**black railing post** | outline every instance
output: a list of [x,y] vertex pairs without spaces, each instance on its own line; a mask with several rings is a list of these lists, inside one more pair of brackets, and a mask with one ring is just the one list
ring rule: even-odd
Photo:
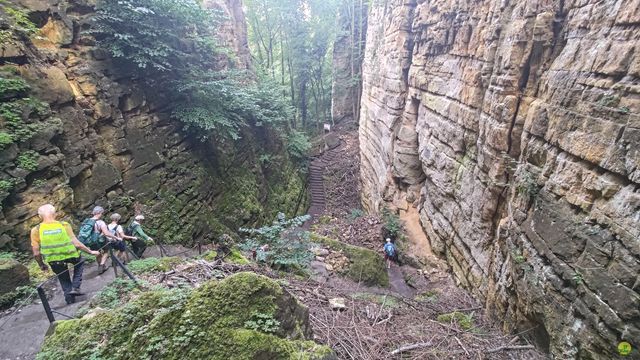
[[202,255],[202,246],[201,241],[199,238],[197,242],[198,250],[198,254],[201,255]]
[[117,266],[121,267],[124,273],[132,280],[137,283],[137,279],[135,277],[129,270],[125,265],[123,265],[117,257],[113,256],[112,259],[112,260],[115,264]]
[[118,275],[116,260],[116,257],[111,246],[109,246],[109,253],[112,261],[112,265],[114,270],[114,275],[117,279]]
[[44,290],[41,286],[38,286],[37,289],[38,294],[40,298],[46,314],[49,321],[51,323],[55,322],[55,319],[50,306]]

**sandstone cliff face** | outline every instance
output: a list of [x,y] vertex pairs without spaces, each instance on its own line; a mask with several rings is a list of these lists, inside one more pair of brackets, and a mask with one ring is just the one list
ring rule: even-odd
[[538,344],[549,349],[557,358],[611,358],[619,341],[640,339],[640,189],[640,152],[640,51],[637,40],[640,33],[640,1],[405,1],[389,0],[375,3],[370,14],[363,74],[364,83],[360,126],[363,202],[368,209],[376,212],[384,206],[419,209],[419,220],[435,251],[447,260],[460,283],[484,300],[491,314],[505,321],[506,330],[530,329]]
[[[50,109],[36,119],[27,113],[22,120],[41,124],[38,134],[28,141],[0,149],[1,179],[16,184],[7,192],[1,191],[2,207],[0,214],[0,248],[28,248],[28,229],[37,222],[36,208],[47,201],[55,204],[67,220],[80,220],[97,204],[121,213],[125,221],[137,211],[147,216],[151,233],[164,242],[192,242],[197,238],[210,238],[273,215],[279,210],[291,212],[304,207],[303,181],[286,160],[279,170],[258,163],[257,158],[264,149],[282,152],[281,145],[270,143],[263,130],[245,128],[242,140],[236,143],[221,141],[202,142],[183,132],[180,124],[169,118],[169,110],[163,102],[163,88],[153,92],[144,92],[136,80],[122,74],[105,53],[94,46],[95,42],[84,30],[90,29],[95,0],[47,1],[18,0],[15,4],[24,7],[40,29],[41,38],[30,43],[15,41],[1,45],[0,70],[10,69],[31,86],[30,97],[46,102]],[[228,18],[219,36],[236,55],[236,67],[250,68],[250,60],[246,44],[246,29],[240,0],[208,1],[206,6],[222,9]],[[36,167],[26,170],[19,165],[19,153],[35,154]]]

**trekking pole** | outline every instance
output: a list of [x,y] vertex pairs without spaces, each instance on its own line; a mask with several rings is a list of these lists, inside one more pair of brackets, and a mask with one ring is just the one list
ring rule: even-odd
[[114,256],[112,259],[112,261],[114,261],[116,265],[120,267],[127,276],[137,284],[138,283],[136,278],[124,264],[122,264],[118,258]]

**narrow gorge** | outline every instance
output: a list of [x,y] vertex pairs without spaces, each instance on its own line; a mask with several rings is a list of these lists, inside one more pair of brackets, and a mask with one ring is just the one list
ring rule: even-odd
[[[640,0],[372,0],[0,0],[0,359],[439,359],[637,359],[640,351]],[[76,233],[96,205],[123,216],[122,226],[143,214],[145,230],[154,238],[145,254],[119,265],[115,255],[109,254],[112,270],[99,272],[95,257],[86,254],[84,293],[69,303],[54,273],[42,270],[34,259],[29,230],[40,223],[39,206],[52,203],[60,220],[68,221]],[[387,238],[397,253],[387,253]]]
[[367,35],[360,122],[362,200],[367,210],[376,212],[387,206],[399,210],[407,222],[420,223],[434,252],[447,260],[458,282],[480,299],[507,331],[519,332],[532,328],[538,345],[558,358],[614,358],[619,341],[640,338],[640,277],[639,219],[640,215],[638,128],[640,54],[638,50],[640,3],[631,1],[390,1],[372,4]]

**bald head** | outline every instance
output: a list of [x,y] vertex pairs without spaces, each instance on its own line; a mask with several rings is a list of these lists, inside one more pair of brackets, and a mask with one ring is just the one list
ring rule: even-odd
[[44,222],[45,221],[50,221],[55,220],[56,212],[56,210],[54,206],[50,204],[46,204],[41,206],[38,208],[38,214]]

